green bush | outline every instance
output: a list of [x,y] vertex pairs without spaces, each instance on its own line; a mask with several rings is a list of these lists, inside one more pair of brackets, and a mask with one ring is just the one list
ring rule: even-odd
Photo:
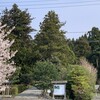
[[35,64],[34,69],[34,73],[33,71],[34,75],[33,77],[36,82],[35,85],[37,88],[44,89],[44,90],[50,88],[51,84],[52,79],[53,80],[57,80],[59,73],[58,75],[58,71],[57,66],[52,63],[48,61],[39,61]]
[[[74,99],[75,100],[91,100],[93,93],[93,91],[95,82],[95,80],[93,84],[90,76],[91,74],[91,77],[93,73],[88,73],[90,72],[83,67],[84,66],[75,65],[74,66],[70,66],[70,69],[68,73],[69,74],[68,77],[68,82],[70,85],[69,90],[71,93],[70,92],[70,97]],[[68,91],[68,88],[67,89]]]
[[19,94],[20,93],[24,91],[24,90],[28,89],[27,85],[23,84],[22,84],[18,85]]
[[10,90],[10,94],[13,95],[17,95],[18,93],[18,86],[16,85],[14,86],[12,86]]
[[26,89],[27,88],[28,89],[34,87],[31,85],[27,85]]
[[20,93],[26,90],[27,89],[34,87],[32,85],[20,84],[19,86],[18,84],[18,89],[19,93]]

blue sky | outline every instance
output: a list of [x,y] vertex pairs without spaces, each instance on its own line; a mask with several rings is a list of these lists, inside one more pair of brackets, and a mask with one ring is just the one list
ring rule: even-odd
[[[31,17],[33,17],[35,18],[32,22],[31,26],[37,30],[39,30],[39,23],[43,21],[44,16],[49,12],[47,11],[54,10],[59,16],[59,18],[61,22],[66,22],[66,25],[62,28],[63,30],[69,32],[66,35],[67,38],[77,38],[86,32],[91,30],[91,28],[95,26],[96,27],[100,28],[100,0],[0,0],[0,12],[5,9],[5,7],[9,8],[9,10],[14,3],[18,4],[20,9],[24,10],[24,9],[28,8],[28,10],[31,15]],[[31,33],[32,37],[38,32]],[[80,32],[82,33],[77,33]],[[71,32],[73,33],[70,33]]]

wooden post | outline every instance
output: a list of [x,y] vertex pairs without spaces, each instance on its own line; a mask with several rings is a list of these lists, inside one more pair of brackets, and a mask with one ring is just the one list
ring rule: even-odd
[[66,99],[66,83],[65,86],[65,92],[64,99]]

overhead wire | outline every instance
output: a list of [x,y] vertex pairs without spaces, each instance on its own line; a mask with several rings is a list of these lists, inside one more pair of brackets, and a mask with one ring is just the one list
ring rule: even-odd
[[[77,1],[71,2],[73,1],[67,2],[65,2],[65,4],[69,4],[82,3],[89,3],[96,2],[100,2],[100,1],[90,0],[87,1],[87,0],[83,1]],[[21,2],[28,3],[36,3],[34,2],[42,3],[43,5],[44,2],[43,1],[41,2],[38,0],[36,1],[16,1],[16,3],[23,3]],[[47,3],[52,2],[51,1],[56,3],[54,4],[60,4],[62,3],[57,3],[53,0],[48,1],[50,0],[46,0],[45,3]],[[7,2],[0,2],[1,3],[5,4],[12,3],[14,2],[9,2],[5,1]],[[51,3],[51,4],[52,4],[53,3]]]
[[[100,3],[100,1],[85,1],[81,2],[71,2],[59,3],[43,3],[33,4],[32,2],[28,2],[32,4],[22,4],[19,6],[36,6],[39,5],[37,6],[50,5],[64,5],[69,4],[67,5],[72,4],[76,4],[89,3],[98,3],[96,2]],[[2,3],[0,7],[4,6],[4,3]]]
[[98,5],[99,7],[100,3],[98,4],[91,4],[79,5],[73,5],[65,6],[67,5],[63,6],[56,6],[52,7],[54,6],[50,7],[51,6],[47,7],[33,7],[29,8],[28,6],[28,9],[44,9],[55,8],[59,8],[57,9],[62,8],[68,8],[72,7],[70,8],[75,7],[79,7],[92,6],[97,6]]
[[[39,4],[32,4],[33,3],[33,1],[30,2],[31,4],[28,4],[28,3],[27,4],[22,4],[21,5],[19,4],[19,6],[21,6],[21,7],[28,7],[28,9],[65,8],[65,7],[95,6],[95,5],[100,5],[100,1],[79,1],[79,2],[65,2],[65,3],[39,3]],[[4,7],[4,5],[2,5],[2,4],[4,4],[4,3],[1,3],[1,6],[0,7]],[[37,6],[37,7],[32,7],[32,6]],[[9,5],[6,5],[6,6],[9,6]],[[48,7],[48,5],[50,6]],[[30,6],[29,8],[28,6]],[[10,2],[9,2],[10,3]],[[25,2],[24,2],[25,3]],[[98,2],[98,3],[97,3]],[[44,5],[45,5],[45,6]],[[39,6],[39,7],[38,7]]]
[[[33,1],[33,0],[28,0],[28,1],[25,1],[25,0],[24,1],[23,0],[22,1],[18,1],[16,3],[23,3],[24,2],[25,3],[25,2],[28,2],[29,3],[29,2],[41,2],[40,0],[35,0]],[[0,2],[0,3],[7,3],[8,4],[8,3],[14,3],[10,1],[3,1],[3,2]],[[44,0],[44,2],[50,2],[50,1],[54,1],[54,0]],[[42,2],[43,2],[43,1]]]
[[[30,9],[41,9],[54,8],[61,8],[74,7],[88,6],[93,6],[100,5],[100,1],[95,1],[91,0],[85,1],[69,2],[61,3],[57,3],[53,0],[48,1],[50,0],[45,0],[45,4],[42,0],[42,2],[38,0],[34,1],[30,1],[32,0],[28,1],[18,1],[15,3],[19,3],[18,5],[22,6],[20,7],[24,7],[31,6],[27,8]],[[7,2],[0,2],[1,5],[0,6],[1,7],[5,6],[3,5],[10,6],[7,4],[11,4],[15,2],[9,2],[5,1]],[[69,33],[88,33],[85,31],[80,31],[82,32],[78,31],[76,32],[66,32]],[[30,7],[32,6],[42,6],[42,7]],[[49,5],[49,7],[45,6],[47,7],[44,7],[45,5]],[[53,3],[49,2],[51,1],[55,2]],[[20,3],[24,2],[24,4],[20,4]],[[25,4],[26,3],[28,4]]]

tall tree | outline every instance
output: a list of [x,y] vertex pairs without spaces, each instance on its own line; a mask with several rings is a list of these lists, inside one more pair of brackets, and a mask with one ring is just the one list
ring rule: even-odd
[[29,35],[31,31],[32,32],[33,31],[32,26],[31,28],[30,24],[32,20],[31,16],[30,15],[27,11],[27,10],[22,11],[22,9],[21,11],[15,3],[10,10],[6,9],[4,10],[2,15],[1,18],[2,23],[5,24],[6,23],[9,27],[16,26],[15,30],[14,30],[10,36],[11,39],[12,37],[15,38],[15,47],[19,49],[20,47],[24,47],[27,43],[28,44],[31,39],[31,36]]
[[27,56],[29,55],[33,55],[32,51],[33,47],[34,43],[33,45],[32,39],[30,35],[30,32],[34,31],[32,30],[34,29],[30,26],[32,19],[29,13],[28,14],[28,10],[23,10],[25,11],[20,10],[16,4],[14,4],[10,10],[6,9],[4,10],[0,20],[1,20],[4,25],[5,23],[10,27],[15,26],[15,28],[12,32],[8,37],[12,40],[13,39],[15,39],[15,43],[12,45],[12,49],[16,49],[17,48],[19,52],[18,51],[15,57],[14,56],[14,60],[15,62],[17,67],[21,67],[20,72],[20,77],[16,77],[19,78],[20,78],[21,82],[22,80],[21,78],[22,74],[26,73],[26,74],[30,72],[30,71],[27,71],[27,67],[29,70],[33,69],[31,68],[33,63],[32,60],[32,56]]
[[60,22],[57,14],[53,11],[49,11],[47,15],[45,15],[44,20],[41,24],[40,22],[40,29],[39,33],[35,36],[35,40],[34,40],[36,44],[36,45],[35,49],[36,47],[37,59],[40,60],[49,60],[54,63],[59,63],[60,61],[60,64],[65,66],[69,63],[70,63],[74,62],[75,58],[74,54],[70,49],[66,42],[67,41],[64,35],[65,33],[62,29],[61,31],[61,27],[65,24]]
[[89,43],[91,47],[92,51],[94,51],[96,49],[100,48],[100,30],[98,28],[94,27],[93,27],[91,31],[88,32],[88,37]]
[[89,61],[93,63],[94,65],[98,70],[98,81],[100,81],[100,30],[98,28],[94,27],[93,27],[91,31],[88,32],[88,38],[89,44],[91,47],[91,51],[92,51],[89,57],[88,56]]
[[7,35],[9,35],[13,29],[12,29],[8,31],[5,30],[6,25],[1,25],[1,21],[0,24],[0,89],[1,89],[3,84],[5,81],[5,80],[9,79],[9,75],[10,77],[14,71],[15,73],[16,68],[14,66],[14,62],[11,62],[10,59],[15,56],[16,52],[17,51],[13,52],[15,51],[11,51],[10,47],[11,47],[14,42],[15,41],[10,41],[7,37]]
[[71,45],[71,42],[73,46],[74,44],[73,49],[74,53],[75,51],[76,56],[81,57],[82,56],[87,58],[90,63],[91,63],[97,68],[98,72],[98,82],[100,79],[99,80],[100,76],[100,30],[98,28],[94,27],[90,30],[92,31],[88,31],[85,35],[80,37],[80,38],[73,42],[74,41],[69,41]]

